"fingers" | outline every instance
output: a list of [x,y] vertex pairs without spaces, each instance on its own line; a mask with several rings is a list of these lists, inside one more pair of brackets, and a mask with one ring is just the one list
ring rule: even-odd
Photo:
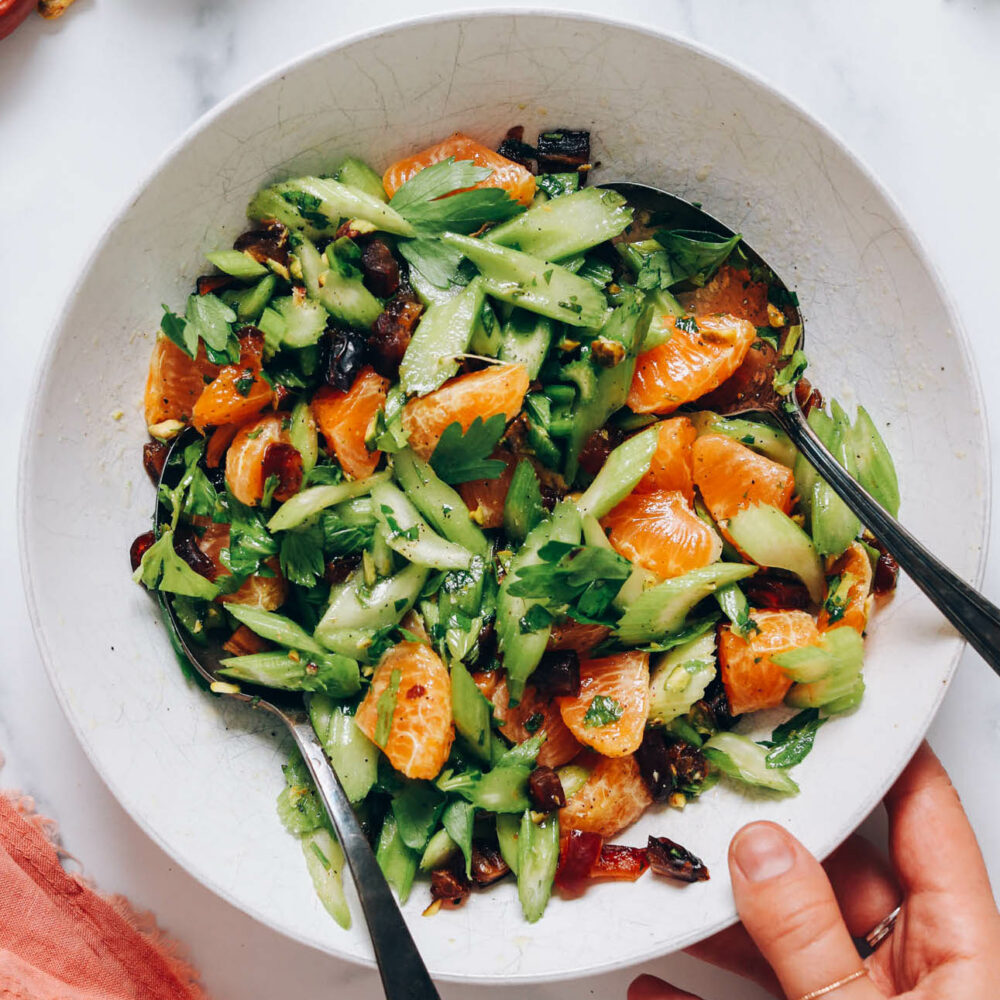
[[695,995],[677,988],[655,977],[648,975],[641,975],[630,985],[627,994],[627,1000],[701,1000]]
[[862,836],[853,835],[824,862],[823,866],[832,885],[838,905],[850,935],[862,938],[899,905],[902,894],[888,861],[878,849]]
[[[776,974],[787,997],[798,998],[837,981],[863,968],[862,964],[838,908],[834,893],[822,867],[802,845],[775,823],[752,823],[738,832],[731,845],[729,859],[735,900],[744,926]],[[837,1000],[873,1000],[881,995],[865,976],[837,990]]]
[[686,949],[686,953],[700,960],[742,976],[775,994],[780,994],[780,987],[773,971],[761,955],[757,947],[742,924],[736,924]]

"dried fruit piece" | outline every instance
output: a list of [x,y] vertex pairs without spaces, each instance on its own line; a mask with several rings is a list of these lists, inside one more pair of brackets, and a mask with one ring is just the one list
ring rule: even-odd
[[700,881],[707,881],[710,877],[708,869],[701,860],[679,844],[665,837],[657,837],[649,836],[647,851],[648,861],[654,872],[672,879],[690,883]]

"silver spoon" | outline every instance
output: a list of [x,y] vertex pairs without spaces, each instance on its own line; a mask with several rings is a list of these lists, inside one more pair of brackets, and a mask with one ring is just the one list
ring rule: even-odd
[[[768,414],[777,422],[808,461],[862,522],[882,543],[911,578],[996,673],[1000,674],[1000,610],[946,567],[917,540],[847,473],[811,429],[794,393],[782,397],[773,388],[774,377],[788,360],[764,342],[758,342],[755,349],[731,379],[703,401],[709,408],[724,415],[754,412]],[[694,229],[727,238],[734,236],[733,231],[697,207],[673,195],[646,185],[625,182],[600,185],[621,192],[637,211],[639,226],[652,215],[670,221],[655,228]],[[774,277],[773,283],[788,291],[769,265],[743,241],[740,247],[750,263],[763,265]]]
[[[222,680],[229,689],[226,694],[256,709],[271,713],[287,727],[307,765],[345,855],[361,905],[387,1000],[441,1000],[348,798],[317,737],[309,719],[306,702],[301,694],[248,685],[235,689],[230,679],[217,676],[222,650],[209,645],[191,648],[176,616],[169,594],[158,592],[161,604],[185,656],[200,677],[209,684]],[[172,473],[180,470],[169,459],[198,437],[190,431],[176,437],[167,455],[160,479],[160,485],[174,486],[168,480]],[[155,535],[168,512],[159,501],[154,516]]]

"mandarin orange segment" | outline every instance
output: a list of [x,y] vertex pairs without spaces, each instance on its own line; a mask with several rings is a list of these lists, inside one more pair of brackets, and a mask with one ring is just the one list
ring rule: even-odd
[[529,383],[528,370],[520,364],[509,363],[489,366],[478,371],[453,378],[438,389],[425,396],[411,399],[404,408],[403,424],[409,435],[409,446],[422,458],[429,459],[445,428],[458,421],[464,432],[478,416],[484,421],[501,412],[507,421],[512,420],[520,411]]
[[394,671],[399,670],[400,676],[390,730],[383,751],[394,768],[410,778],[430,780],[437,776],[448,757],[454,737],[452,716],[450,676],[442,661],[428,644],[404,641],[386,652],[377,666],[368,691],[357,710],[354,722],[374,743],[376,734],[379,698],[390,685]]
[[497,451],[490,457],[504,461],[505,465],[503,473],[495,479],[472,480],[461,483],[457,487],[474,521],[482,527],[488,529],[496,529],[502,527],[505,502],[517,461],[511,453],[504,451]]
[[679,302],[690,312],[697,314],[711,314],[724,313],[748,321],[756,327],[769,326],[770,320],[768,309],[768,287],[766,282],[752,280],[749,270],[724,265],[704,287],[678,295]]
[[656,447],[649,470],[635,488],[635,492],[642,493],[666,490],[681,492],[689,504],[694,500],[692,446],[698,435],[697,429],[688,417],[678,416],[660,422]]
[[577,740],[607,757],[623,757],[634,752],[642,741],[649,708],[649,656],[640,652],[629,652],[593,660],[580,661],[580,690],[578,695],[556,698],[563,721]]
[[595,646],[606,639],[610,632],[610,628],[603,625],[580,622],[570,619],[552,625],[546,648],[550,650],[573,650],[581,657],[588,657]]
[[386,192],[391,198],[399,188],[421,170],[433,164],[454,156],[454,160],[471,160],[479,166],[492,169],[492,174],[473,187],[477,188],[492,187],[505,189],[513,199],[526,206],[530,205],[535,194],[535,178],[525,167],[510,160],[462,133],[457,132],[449,138],[392,164],[384,173],[383,184]]
[[791,509],[794,486],[794,476],[791,469],[755,452],[732,438],[718,434],[704,434],[696,440],[693,447],[694,481],[712,517],[721,524],[742,509],[760,503],[771,505],[787,514]]
[[611,511],[601,522],[613,547],[630,561],[651,571],[662,579],[672,578],[716,562],[722,553],[722,543],[715,531],[695,514],[682,493],[673,491],[659,491],[650,493],[631,494]]
[[267,381],[261,377],[259,371],[242,365],[227,365],[222,367],[214,380],[206,386],[194,406],[192,414],[192,423],[200,431],[207,427],[243,423],[260,413],[272,400],[273,390]]
[[154,345],[147,377],[144,396],[145,419],[148,426],[153,426],[167,420],[188,421],[192,415],[195,405],[205,388],[218,374],[220,366],[212,364],[205,358],[203,345],[199,345],[199,356],[194,360],[165,336],[159,336]]
[[667,414],[715,389],[739,368],[756,336],[755,327],[748,321],[727,315],[700,315],[696,317],[672,318],[664,324],[672,330],[670,339],[638,357],[626,404],[635,412]]
[[317,426],[325,441],[327,450],[333,454],[349,478],[362,479],[372,475],[380,460],[381,451],[368,451],[365,441],[377,411],[384,410],[390,382],[368,366],[359,372],[350,390],[345,392],[326,386],[319,389],[312,399],[311,407]]
[[564,723],[558,707],[552,699],[543,697],[533,686],[528,685],[518,705],[511,708],[505,677],[496,685],[491,700],[494,707],[494,716],[499,720],[501,733],[516,745],[540,733],[546,735],[537,759],[539,765],[557,767],[567,763],[579,754],[583,748]]
[[870,559],[860,543],[854,542],[834,561],[827,571],[828,577],[838,577],[842,579],[847,573],[852,578],[846,594],[846,601],[843,606],[843,613],[833,621],[825,602],[818,616],[818,626],[821,632],[842,625],[848,625],[856,630],[859,634],[863,634],[867,623],[871,603],[870,596],[873,580],[873,571]]
[[288,443],[288,435],[282,426],[282,417],[271,412],[252,423],[246,424],[237,432],[226,454],[225,478],[229,489],[240,502],[252,506],[257,504],[263,496],[265,481],[263,467],[266,450],[271,443]]
[[[569,799],[566,806],[559,811],[560,829],[565,830],[579,830],[610,838],[637,820],[652,803],[652,798],[641,776],[638,765],[630,754],[613,758],[601,757],[591,771],[587,783]],[[581,759],[582,764],[589,765],[589,761]]]
[[774,655],[818,642],[820,634],[815,621],[808,613],[796,610],[778,611],[750,610],[750,616],[757,624],[758,630],[745,639],[737,635],[727,626],[720,629],[718,639],[718,656],[721,675],[732,713],[736,715],[780,706],[792,683],[783,670],[770,660]]

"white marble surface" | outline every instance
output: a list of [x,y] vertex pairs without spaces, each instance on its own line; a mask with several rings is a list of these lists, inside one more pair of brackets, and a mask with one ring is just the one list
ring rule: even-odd
[[[0,192],[5,237],[0,242],[0,327],[7,377],[6,441],[0,455],[0,618],[5,639],[0,657],[0,748],[7,758],[0,785],[23,787],[61,824],[66,844],[105,890],[126,892],[138,906],[153,908],[166,928],[186,941],[214,997],[253,1000],[294,988],[300,996],[377,997],[375,975],[344,965],[266,930],[201,888],[144,836],[111,798],[67,729],[42,671],[21,595],[14,510],[17,444],[39,347],[87,253],[115,209],[159,155],[199,114],[264,72],[313,46],[399,18],[462,5],[393,0],[362,6],[287,0],[280,5],[252,0],[79,0],[62,21],[48,24],[35,17],[0,45]],[[1000,212],[994,188],[1000,161],[1000,99],[995,54],[1000,41],[1000,5],[988,0],[802,1],[795,5],[756,0],[619,0],[612,12],[700,42],[756,71],[833,127],[885,182],[920,235],[960,308],[982,373],[991,427],[1000,417],[991,387],[1000,377],[1000,344],[995,335],[993,294]],[[1000,686],[977,657],[967,653],[930,737],[950,769],[978,832],[996,882],[1000,875],[1000,808],[993,764],[1000,755]],[[756,998],[764,994],[681,956],[647,967],[709,998]],[[622,997],[632,972],[531,991],[542,998]],[[508,997],[516,991],[443,987],[445,998]],[[987,568],[986,593],[1000,600],[1000,562],[993,557]],[[609,13],[607,5],[551,2],[549,7]],[[881,823],[876,815],[866,827],[876,837]]]

